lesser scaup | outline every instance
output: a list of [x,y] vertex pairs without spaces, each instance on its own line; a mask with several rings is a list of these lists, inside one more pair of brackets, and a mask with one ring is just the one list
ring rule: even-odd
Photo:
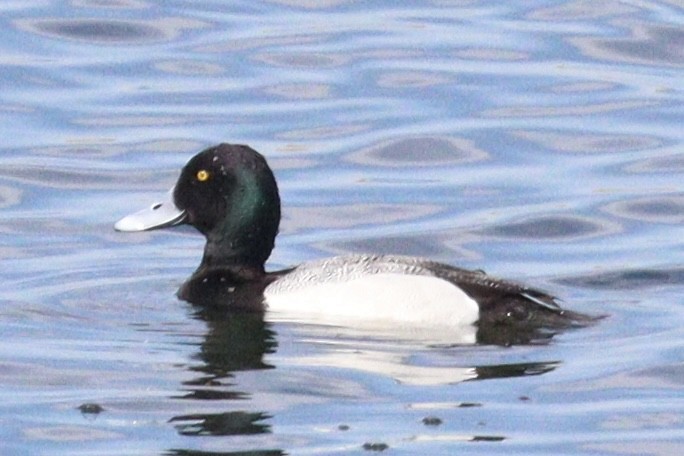
[[545,292],[489,276],[482,271],[471,271],[420,258],[384,255],[347,255],[308,263],[281,271],[266,272],[264,266],[273,248],[281,217],[280,198],[275,178],[264,157],[246,145],[221,144],[200,152],[185,165],[168,199],[120,220],[114,227],[120,231],[140,231],[185,224],[191,224],[207,238],[201,265],[177,292],[180,298],[195,304],[221,306],[231,309],[260,312],[299,312],[303,314],[325,314],[344,320],[380,319],[389,322],[471,326],[488,327],[561,328],[589,321],[589,317],[562,309],[553,297]]

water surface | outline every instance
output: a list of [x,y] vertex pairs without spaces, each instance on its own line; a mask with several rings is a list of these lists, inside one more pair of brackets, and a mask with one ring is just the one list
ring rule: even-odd
[[[683,285],[684,193],[683,119],[684,15],[680,2],[489,1],[375,2],[273,0],[268,2],[172,2],[75,0],[70,2],[2,2],[0,159],[0,334],[0,449],[3,454],[130,454],[199,455],[362,454],[383,450],[390,454],[681,454],[684,447]],[[544,343],[512,346],[431,344],[416,338],[246,317],[227,319],[176,300],[174,292],[199,262],[203,240],[190,229],[129,235],[113,232],[113,221],[161,196],[173,183],[180,167],[198,150],[221,141],[249,144],[266,155],[279,180],[284,207],[281,233],[268,267],[276,268],[340,253],[364,252],[420,255],[522,281],[562,296],[566,306],[585,313],[610,315],[597,326],[559,334]]]

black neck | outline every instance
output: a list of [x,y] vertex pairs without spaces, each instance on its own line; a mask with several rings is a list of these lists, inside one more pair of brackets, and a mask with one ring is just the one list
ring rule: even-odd
[[259,237],[261,233],[257,229],[251,236],[245,235],[238,237],[231,236],[229,240],[222,240],[223,236],[208,236],[201,264],[199,269],[228,267],[226,268],[237,266],[246,267],[263,272],[265,263],[273,247],[273,241],[268,242]]

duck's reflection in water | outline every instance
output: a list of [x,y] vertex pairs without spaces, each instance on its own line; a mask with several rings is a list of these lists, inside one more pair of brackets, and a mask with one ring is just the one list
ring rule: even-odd
[[[195,357],[200,362],[189,369],[201,375],[183,383],[183,393],[176,398],[206,401],[226,400],[233,401],[248,400],[252,393],[244,390],[234,382],[235,373],[241,371],[271,369],[275,367],[264,361],[264,355],[275,351],[277,345],[275,334],[264,320],[262,315],[251,313],[231,313],[219,310],[201,309],[196,312],[196,318],[206,321],[208,330],[198,352]],[[235,410],[234,404],[232,410],[218,413],[191,413],[175,416],[169,420],[175,427],[179,434],[186,436],[227,436],[265,434],[271,432],[270,425],[265,421],[271,417],[267,412]],[[253,455],[274,455],[285,454],[279,450],[238,453]],[[168,453],[175,455],[193,455],[206,453],[175,449]],[[239,454],[237,453],[215,453],[219,454]]]
[[[412,385],[452,385],[467,381],[541,375],[553,370],[561,363],[557,360],[506,364],[464,366],[457,353],[468,347],[392,339],[389,335],[361,334],[357,329],[289,323],[271,323],[261,314],[202,308],[196,308],[195,316],[206,323],[208,330],[195,357],[198,362],[189,369],[199,376],[183,383],[181,394],[177,398],[195,400],[202,412],[194,412],[190,406],[187,413],[177,415],[169,420],[181,436],[253,436],[248,441],[235,443],[252,445],[254,436],[272,434],[271,422],[276,410],[257,410],[260,406],[253,400],[258,391],[235,378],[238,372],[278,369],[288,370],[311,369],[348,370],[389,377],[399,384]],[[510,345],[523,343],[544,344],[553,337],[554,332],[534,333],[527,331],[521,334],[504,327],[498,330],[478,328],[478,344]],[[290,352],[264,358],[278,349],[277,335],[273,328],[278,328],[281,337],[294,339],[287,342],[306,343],[310,346],[304,353]],[[209,454],[281,455],[287,453],[279,448],[244,452],[214,453]],[[424,356],[412,356],[418,353],[428,354],[434,350],[439,350],[439,363],[423,362]],[[174,455],[192,455],[207,454],[188,449],[172,449],[167,453]],[[204,413],[206,404],[210,403],[212,413]],[[277,442],[269,438],[264,446]],[[278,394],[279,387],[275,385],[273,393]],[[495,436],[500,440],[506,436]]]

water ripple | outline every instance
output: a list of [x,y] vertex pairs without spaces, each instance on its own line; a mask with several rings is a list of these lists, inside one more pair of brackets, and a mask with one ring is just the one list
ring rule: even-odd
[[297,53],[292,52],[287,54],[280,52],[264,53],[255,54],[252,58],[257,62],[268,65],[277,67],[304,68],[314,69],[339,67],[350,63],[351,59],[350,55],[344,54],[325,53],[319,52]]
[[617,224],[595,217],[590,218],[566,215],[551,216],[547,214],[495,226],[484,231],[485,235],[504,238],[531,239],[556,240],[567,240],[606,235],[615,232],[619,229]]
[[0,185],[0,208],[6,208],[20,203],[22,198],[22,190],[12,187]]
[[327,84],[303,83],[299,84],[281,84],[268,86],[263,89],[266,94],[275,95],[287,99],[313,99],[330,98],[332,93],[332,86]]
[[684,194],[678,194],[674,195],[665,195],[649,197],[644,197],[633,200],[621,201],[613,203],[605,207],[605,210],[610,213],[621,217],[655,223],[660,223],[680,225],[684,225]]
[[388,72],[378,77],[377,82],[378,86],[390,88],[418,88],[435,86],[452,82],[452,76],[444,74],[427,72]]
[[71,0],[71,4],[76,7],[106,9],[139,9],[148,8],[151,6],[148,2],[141,0]]
[[163,18],[151,21],[115,20],[110,19],[88,18],[72,19],[33,18],[17,20],[15,24],[21,29],[30,32],[49,36],[54,38],[71,40],[99,44],[127,44],[151,42],[174,39],[184,30],[206,27],[207,24],[199,21],[182,18]]
[[593,274],[559,280],[559,282],[575,286],[596,289],[627,290],[637,290],[655,287],[679,285],[684,284],[684,268],[678,267],[674,267],[670,269],[633,269]]
[[519,137],[531,141],[546,149],[550,149],[562,152],[591,153],[600,153],[611,152],[618,153],[656,148],[662,146],[664,142],[661,138],[623,134],[598,134],[587,132],[564,132],[530,131],[519,130],[513,133]]
[[538,8],[528,15],[531,19],[549,21],[553,22],[560,21],[571,21],[596,19],[619,16],[637,12],[638,8],[621,1],[615,0],[607,0],[600,2],[596,2],[589,0],[572,0],[556,6]]
[[684,173],[684,154],[676,152],[670,155],[667,151],[663,151],[660,156],[647,158],[634,162],[624,167],[625,171],[630,173],[671,174]]
[[406,167],[437,166],[476,162],[488,159],[490,155],[485,151],[476,147],[473,141],[464,138],[452,137],[409,137],[396,140],[390,140],[347,155],[346,159],[354,163],[372,166],[395,167]]
[[484,110],[481,115],[487,117],[498,117],[502,118],[511,117],[532,117],[555,116],[579,116],[615,112],[620,112],[650,108],[663,105],[664,103],[650,99],[642,100],[629,100],[613,102],[595,103],[588,103],[583,105],[551,106],[514,106]]
[[680,26],[672,25],[655,24],[644,22],[624,21],[617,20],[613,23],[629,30],[630,36],[625,38],[601,38],[577,37],[569,40],[589,57],[599,60],[633,64],[650,65],[656,65],[666,67],[684,67],[684,49],[681,45],[684,40],[684,32]]

